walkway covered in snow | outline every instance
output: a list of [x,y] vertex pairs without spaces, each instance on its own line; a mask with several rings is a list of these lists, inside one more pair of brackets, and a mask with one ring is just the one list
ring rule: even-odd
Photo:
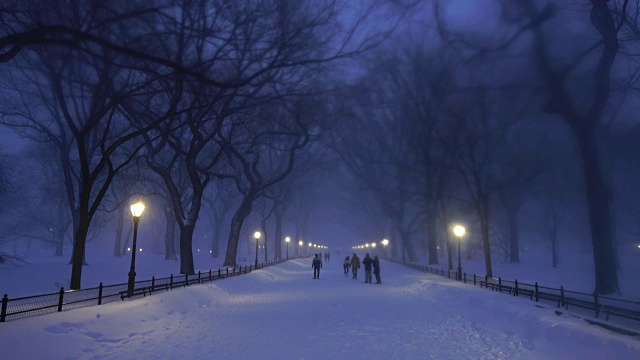
[[12,359],[352,359],[360,357],[371,359],[423,359],[604,358],[631,359],[640,357],[640,343],[637,339],[613,333],[565,314],[558,317],[550,306],[539,307],[528,299],[505,296],[436,276],[414,271],[397,264],[382,262],[382,285],[364,284],[363,269],[357,281],[343,276],[340,258],[324,264],[320,280],[313,280],[310,259],[297,259],[246,275],[168,292],[161,292],[142,298],[4,323],[0,327],[0,343],[3,358]]

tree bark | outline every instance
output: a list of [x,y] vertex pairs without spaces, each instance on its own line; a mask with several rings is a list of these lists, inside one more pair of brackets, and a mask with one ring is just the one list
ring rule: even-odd
[[266,226],[266,220],[263,216],[261,219],[261,227],[263,235],[264,256],[264,263],[266,264],[268,261],[268,232]]
[[64,224],[65,218],[65,207],[63,201],[59,201],[58,204],[57,225],[54,235],[56,239],[56,245],[55,256],[63,256],[64,243],[65,235],[65,228]]
[[603,173],[594,129],[590,129],[585,126],[580,131],[576,131],[577,140],[582,158],[583,175],[585,180],[585,188],[589,212],[589,217],[596,278],[595,292],[599,294],[610,294],[619,292],[619,286],[616,268],[615,243],[611,217],[610,198],[605,177]]
[[280,211],[280,206],[276,205],[276,208],[274,209],[275,223],[275,238],[274,242],[275,248],[275,253],[274,257],[278,260],[283,260],[282,251],[282,243],[283,239],[282,234],[282,224],[283,214],[281,210]]
[[428,217],[427,221],[428,233],[428,239],[429,261],[429,265],[435,265],[439,264],[438,257],[437,231],[437,202],[433,202],[428,205]]
[[243,197],[241,204],[232,217],[227,248],[225,257],[224,266],[236,266],[237,249],[243,222],[250,213],[252,204],[256,195],[252,192],[247,192]]
[[120,205],[118,208],[118,219],[115,237],[114,252],[113,256],[120,257],[124,254],[121,252],[122,242],[122,234],[124,227],[124,215],[125,217],[124,205]]
[[164,207],[163,211],[165,216],[166,225],[165,230],[165,260],[177,260],[176,252],[175,247],[175,238],[176,222],[172,207],[170,202],[167,202]]
[[192,248],[192,240],[195,224],[190,223],[180,227],[180,273],[182,274],[195,275],[194,262]]
[[491,256],[490,242],[489,233],[489,196],[486,194],[480,194],[477,206],[476,206],[480,222],[481,228],[481,232],[483,247],[485,263],[486,272],[486,276],[493,277],[492,269]]
[[520,263],[519,252],[519,240],[518,225],[517,212],[513,214],[510,210],[508,215],[509,237],[509,259],[510,263]]

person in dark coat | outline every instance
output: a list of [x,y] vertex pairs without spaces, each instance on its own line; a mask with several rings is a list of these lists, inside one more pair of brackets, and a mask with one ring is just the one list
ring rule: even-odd
[[381,284],[380,269],[380,264],[378,256],[375,256],[373,262],[372,267],[373,265],[373,272],[376,278],[376,284]]
[[357,280],[357,276],[358,270],[360,267],[360,260],[354,252],[352,259],[351,257],[352,278],[356,280]]
[[349,269],[351,265],[350,261],[350,257],[348,256],[347,256],[346,257],[343,264],[344,272],[344,276],[347,277],[349,272]]
[[314,275],[313,279],[319,279],[320,271],[320,270],[322,267],[322,263],[321,258],[317,255],[319,254],[315,254],[315,256],[313,260],[312,261],[312,266],[314,270]]
[[372,282],[372,267],[373,261],[369,255],[370,254],[366,253],[365,257],[362,261],[363,266],[364,264],[365,276],[365,283],[367,283],[371,284]]

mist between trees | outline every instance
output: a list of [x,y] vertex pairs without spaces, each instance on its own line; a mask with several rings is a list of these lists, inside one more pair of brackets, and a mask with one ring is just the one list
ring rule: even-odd
[[62,257],[65,244],[73,244],[70,288],[79,290],[87,243],[114,233],[113,256],[126,255],[130,217],[128,206],[138,197],[153,205],[140,224],[162,229],[166,260],[179,260],[181,274],[194,274],[194,234],[197,224],[209,230],[211,256],[224,256],[224,265],[234,266],[243,243],[252,252],[243,224],[254,216],[263,232],[264,259],[283,259],[284,224],[293,224],[291,254],[300,255],[299,239],[306,239],[319,203],[331,201],[352,227],[359,228],[364,238],[393,238],[388,255],[412,261],[424,250],[430,265],[439,264],[441,254],[451,270],[455,242],[450,231],[451,222],[462,221],[472,231],[464,246],[466,255],[482,254],[488,276],[493,276],[492,257],[502,256],[519,263],[522,227],[535,230],[550,247],[550,266],[559,266],[562,234],[573,232],[589,238],[595,266],[595,293],[618,293],[618,252],[637,241],[638,202],[628,201],[638,194],[638,122],[632,121],[637,93],[640,7],[637,0],[593,1],[492,0],[481,6],[465,1],[340,1],[336,0],[266,1],[12,1],[0,4],[1,122],[28,143],[19,153],[2,156],[2,257],[19,262],[20,256],[7,250],[14,242],[43,241]]

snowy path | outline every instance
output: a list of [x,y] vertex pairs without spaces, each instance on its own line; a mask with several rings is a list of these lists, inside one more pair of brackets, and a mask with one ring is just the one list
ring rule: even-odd
[[183,289],[158,293],[145,298],[59,313],[0,324],[0,343],[3,358],[14,359],[349,359],[361,356],[371,359],[538,359],[542,358],[571,359],[603,358],[640,359],[640,340],[608,332],[566,315],[556,316],[552,308],[539,308],[526,299],[509,297],[432,275],[416,272],[395,264],[382,262],[382,285],[363,283],[363,271],[358,281],[343,277],[339,261],[325,263],[320,280],[313,280],[309,260],[298,259],[247,275]]

